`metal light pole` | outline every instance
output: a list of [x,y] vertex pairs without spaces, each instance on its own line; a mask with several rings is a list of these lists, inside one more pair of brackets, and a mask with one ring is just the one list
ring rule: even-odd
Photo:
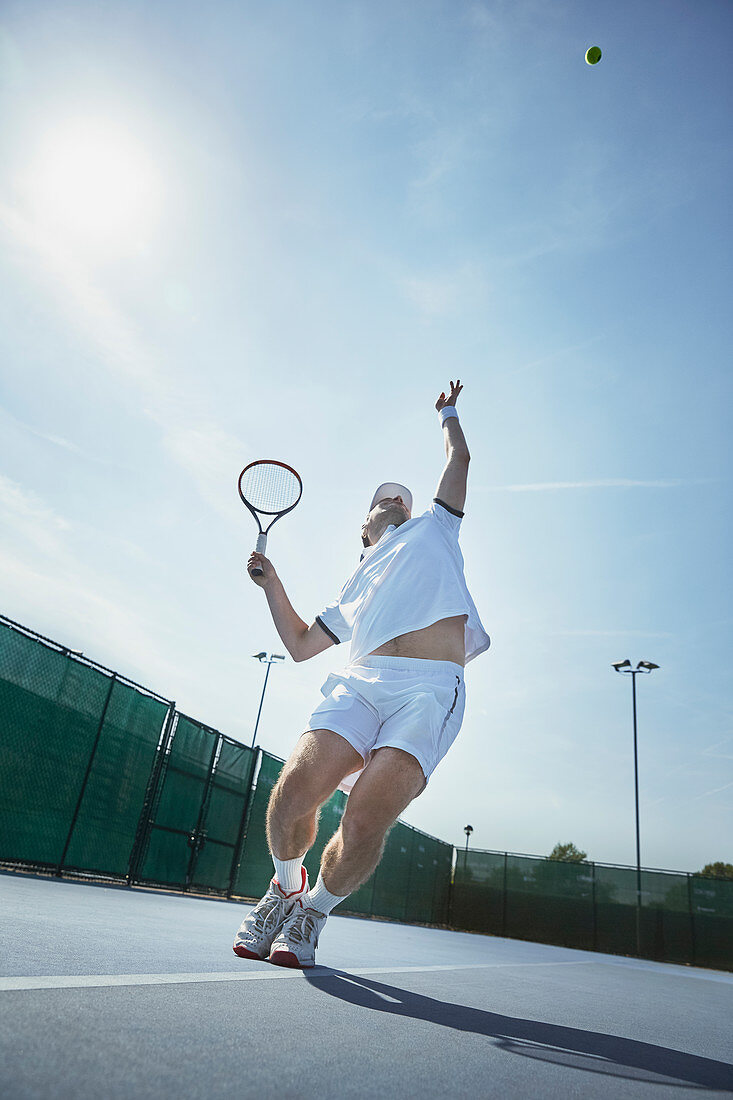
[[464,860],[464,870],[467,866],[468,847],[470,836],[473,831],[473,827],[469,824],[464,827],[464,832],[466,835],[466,840]]
[[634,750],[635,796],[636,832],[637,876],[636,933],[636,940],[637,954],[641,956],[641,867],[640,844],[639,809],[638,767],[637,752],[637,731],[636,690],[635,681],[638,674],[648,674],[661,666],[647,661],[640,661],[634,670],[629,659],[620,662],[613,663],[612,667],[619,673],[630,674],[632,679]]
[[278,661],[285,661],[284,655],[268,654],[263,651],[252,656],[260,661],[260,663],[266,663],[268,667],[266,673],[257,717],[252,741],[251,748],[254,748],[256,740],[258,727],[270,670],[270,666]]

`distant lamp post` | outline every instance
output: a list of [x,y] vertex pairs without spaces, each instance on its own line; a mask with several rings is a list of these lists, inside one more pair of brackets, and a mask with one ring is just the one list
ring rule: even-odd
[[285,660],[284,655],[268,654],[264,651],[251,655],[262,663],[267,664],[267,668],[257,717],[252,741],[251,748],[254,748],[257,736],[258,727],[263,704],[270,670],[270,666],[274,663]]
[[464,868],[467,864],[467,860],[469,840],[471,835],[473,831],[473,827],[469,824],[464,827],[464,832],[466,835],[466,840],[464,862]]
[[639,809],[638,767],[637,754],[637,729],[636,690],[635,681],[638,674],[648,674],[661,666],[647,661],[640,661],[634,670],[629,659],[619,662],[613,663],[612,667],[619,673],[632,675],[634,751],[635,793],[636,830],[637,880],[636,929],[636,938],[637,954],[641,956],[641,867],[640,844]]

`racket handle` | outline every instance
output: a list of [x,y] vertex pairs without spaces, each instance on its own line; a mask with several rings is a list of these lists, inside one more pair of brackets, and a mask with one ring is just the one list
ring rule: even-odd
[[[261,532],[257,537],[256,548],[256,552],[264,555],[267,544],[267,535]],[[263,575],[263,569],[256,565],[249,574],[253,577],[259,577]]]

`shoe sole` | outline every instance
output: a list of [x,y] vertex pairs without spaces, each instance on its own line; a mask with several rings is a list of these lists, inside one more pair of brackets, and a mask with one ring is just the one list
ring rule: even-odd
[[296,969],[306,969],[314,967],[314,963],[302,963],[293,952],[281,949],[273,951],[269,958],[270,963],[279,966]]
[[233,949],[234,953],[241,958],[259,961],[266,961],[263,957],[243,946],[239,944],[234,944]]

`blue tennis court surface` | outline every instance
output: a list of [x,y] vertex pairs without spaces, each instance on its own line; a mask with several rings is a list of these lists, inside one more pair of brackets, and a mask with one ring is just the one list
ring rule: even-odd
[[0,991],[4,1094],[11,1098],[228,1097],[591,1097],[730,1096],[733,1089],[733,975],[470,934],[333,916],[324,929],[315,970],[303,973],[237,959],[230,946],[246,908],[242,904],[1,873],[2,961]]

